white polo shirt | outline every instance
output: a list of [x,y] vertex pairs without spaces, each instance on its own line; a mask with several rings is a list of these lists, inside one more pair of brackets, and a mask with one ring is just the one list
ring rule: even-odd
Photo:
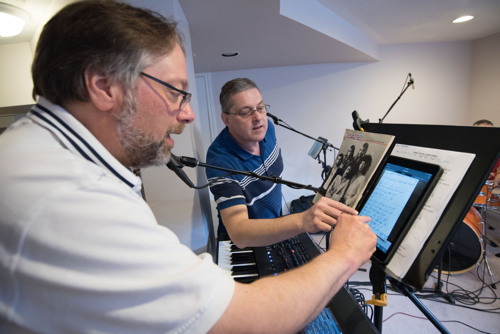
[[205,333],[214,325],[229,304],[234,291],[234,281],[213,263],[209,254],[196,255],[181,243],[173,232],[157,223],[151,210],[139,194],[141,185],[141,180],[117,161],[86,128],[66,111],[42,98],[26,116],[0,135],[0,332],[87,333]]

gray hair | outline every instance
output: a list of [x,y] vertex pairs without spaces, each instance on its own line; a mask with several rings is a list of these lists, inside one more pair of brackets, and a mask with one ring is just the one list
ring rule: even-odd
[[135,89],[136,80],[142,70],[160,57],[169,54],[178,43],[182,48],[182,39],[177,29],[177,24],[154,12],[115,1],[106,1],[90,0],[73,3],[65,7],[46,23],[38,41],[32,68],[32,74],[34,86],[33,97],[42,96],[59,105],[69,101],[87,102],[89,98],[84,78],[85,71],[89,69],[108,76],[127,90]]
[[255,83],[251,80],[247,78],[236,78],[225,83],[221,89],[219,97],[222,113],[228,113],[232,106],[232,101],[231,99],[233,95],[253,88],[257,88],[260,91]]

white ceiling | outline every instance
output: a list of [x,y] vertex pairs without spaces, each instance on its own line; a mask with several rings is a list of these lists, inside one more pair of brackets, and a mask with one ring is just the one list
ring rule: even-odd
[[30,42],[34,35],[39,35],[42,27],[49,18],[62,7],[67,4],[76,1],[74,0],[0,0],[0,3],[4,3],[13,6],[17,7],[25,11],[29,17],[28,21],[21,34],[17,36],[5,38],[0,38],[0,45],[19,43],[26,42]]
[[[347,21],[376,44],[430,42],[473,40],[500,32],[500,0],[211,0],[207,1],[193,0],[179,0],[189,22],[196,72],[206,72],[252,68],[332,62],[341,62],[368,61],[373,60],[373,55],[360,52],[359,45],[352,47],[343,42],[345,29],[340,29],[329,37],[322,33],[307,27],[280,14],[280,3],[303,3],[303,14],[313,7],[311,3],[316,2],[326,12],[330,12]],[[473,15],[475,19],[466,23],[452,25],[451,20],[466,14]],[[239,51],[240,55],[234,58],[222,58],[221,52]]]
[[[500,32],[500,0],[202,0],[179,0],[189,22],[196,73],[239,69],[335,62],[372,61],[377,58],[377,45],[392,43],[439,42],[446,41],[473,40],[492,35]],[[23,9],[30,15],[30,21],[21,36],[9,38],[0,38],[0,45],[30,41],[33,35],[38,33],[45,20],[67,3],[75,0],[0,0]],[[458,25],[449,23],[455,18],[465,14],[476,16],[474,20]],[[299,7],[300,11],[291,15],[280,15],[280,9],[288,6]],[[220,53],[238,51],[240,56],[225,59]],[[306,22],[308,17],[314,21]]]

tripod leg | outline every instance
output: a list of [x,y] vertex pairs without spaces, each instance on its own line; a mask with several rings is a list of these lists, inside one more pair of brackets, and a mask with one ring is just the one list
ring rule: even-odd
[[482,207],[484,208],[481,208],[481,212],[483,235],[483,254],[484,264],[487,270],[490,279],[491,287],[495,289],[496,289],[496,285],[494,284],[492,271],[488,261],[487,243],[488,239],[487,235],[486,218],[486,208]]
[[441,333],[450,334],[450,333],[443,325],[430,311],[409,289],[405,284],[399,282],[394,279],[390,279],[392,285],[397,288],[414,303],[417,307]]
[[496,289],[496,285],[493,280],[493,276],[490,265],[489,264],[487,256],[488,256],[487,252],[485,250],[484,252],[484,259],[486,268],[490,279],[491,287],[494,289]]
[[404,288],[404,292],[406,296],[410,298],[410,299],[420,310],[433,324],[441,333],[445,333],[450,334],[450,333],[434,315],[429,311],[425,305],[421,303],[418,299],[413,293],[409,292],[407,288]]
[[[446,252],[444,252],[441,256],[438,267],[438,275],[437,282],[435,287],[434,292],[440,295],[445,299],[451,304],[455,304],[455,299],[442,291],[443,284],[441,278],[443,266],[443,258],[446,254]],[[448,250],[449,253],[452,250]]]

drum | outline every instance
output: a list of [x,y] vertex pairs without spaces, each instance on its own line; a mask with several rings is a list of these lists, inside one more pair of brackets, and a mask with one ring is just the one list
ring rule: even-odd
[[492,180],[487,180],[483,186],[482,186],[481,190],[475,200],[473,205],[479,208],[483,208],[486,207],[490,205],[490,201],[493,191],[495,191]]
[[477,209],[472,206],[465,217],[463,222],[455,233],[448,247],[444,253],[442,260],[442,272],[449,274],[460,274],[468,271],[481,261],[483,256],[482,231],[481,215]]
[[480,208],[486,207],[488,197],[489,189],[492,186],[493,182],[491,181],[486,181],[485,185],[482,186],[481,190],[475,200],[473,205]]
[[492,189],[490,194],[487,200],[487,207],[488,209],[500,211],[500,189],[499,187],[495,187],[497,188]]

